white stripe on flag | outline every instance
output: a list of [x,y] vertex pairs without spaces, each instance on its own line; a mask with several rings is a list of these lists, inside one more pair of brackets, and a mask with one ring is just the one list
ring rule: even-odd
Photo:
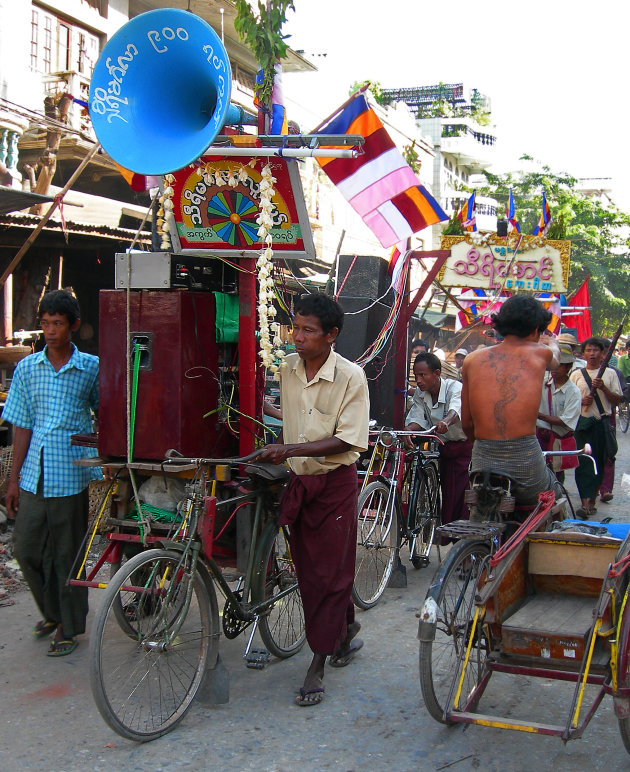
[[414,234],[409,224],[398,209],[389,200],[378,207],[377,210],[384,218],[395,233],[399,242]]
[[362,216],[402,192],[417,184],[417,179],[409,166],[392,172],[348,200],[352,207]]
[[[392,148],[359,168],[356,172],[337,184],[337,186],[346,199],[349,200],[368,187],[397,169],[409,167],[397,148]],[[406,190],[411,185],[407,184],[399,192]],[[414,184],[418,184],[418,180],[414,177]]]

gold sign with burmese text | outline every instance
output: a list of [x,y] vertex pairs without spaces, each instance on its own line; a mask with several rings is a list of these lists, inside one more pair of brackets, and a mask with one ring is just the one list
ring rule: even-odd
[[441,249],[450,249],[451,253],[438,275],[438,279],[444,286],[453,287],[479,288],[490,291],[503,290],[507,292],[517,292],[521,291],[561,293],[566,292],[568,283],[571,242],[566,240],[547,240],[538,236],[511,234],[506,238],[493,234],[469,233],[462,236],[442,236]]

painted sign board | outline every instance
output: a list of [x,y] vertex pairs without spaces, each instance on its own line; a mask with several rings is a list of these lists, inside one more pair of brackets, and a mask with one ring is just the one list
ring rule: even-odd
[[478,288],[491,291],[502,290],[509,292],[525,291],[562,293],[567,291],[571,242],[566,240],[547,240],[538,236],[511,234],[507,237],[499,237],[494,234],[469,233],[459,236],[442,236],[441,249],[450,249],[451,253],[437,278],[444,286]]
[[275,157],[269,159],[250,157],[229,158],[214,156],[205,156],[200,159],[199,164],[174,172],[173,214],[176,226],[175,251],[185,253],[205,251],[221,257],[257,257],[265,246],[258,238],[261,172],[264,165],[269,162],[274,179],[271,216],[273,221],[271,232],[274,254],[287,258],[314,258],[315,252],[296,161]]

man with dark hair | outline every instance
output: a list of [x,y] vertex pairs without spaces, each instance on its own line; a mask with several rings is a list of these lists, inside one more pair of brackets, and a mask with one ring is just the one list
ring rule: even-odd
[[[411,409],[406,417],[406,430],[427,430],[435,425],[437,434],[441,435],[445,443],[439,447],[439,468],[442,499],[442,523],[446,524],[458,519],[468,519],[468,509],[464,501],[465,490],[469,487],[467,472],[471,457],[472,444],[467,438],[461,426],[461,396],[462,386],[459,381],[441,377],[442,364],[438,357],[430,353],[420,353],[416,358],[414,364],[414,373],[417,385]],[[414,447],[410,438],[405,438],[407,447]]]
[[630,380],[630,359],[629,355],[630,351],[630,339],[625,342],[625,353],[619,357],[618,364],[617,366],[622,373],[626,380]]
[[[583,342],[583,355],[586,360],[586,367],[575,370],[571,373],[570,379],[581,391],[581,413],[575,433],[577,447],[582,448],[586,443],[590,444],[597,467],[597,475],[588,459],[581,458],[575,473],[576,484],[581,498],[581,506],[575,514],[584,519],[596,513],[595,500],[604,477],[605,465],[609,455],[606,448],[606,433],[608,429],[604,422],[610,422],[614,407],[624,400],[617,373],[611,368],[607,367],[602,377],[596,377],[605,355],[605,345],[602,339],[593,336]],[[595,388],[594,395],[590,394],[591,388]]]
[[84,633],[88,607],[87,588],[67,587],[66,582],[86,531],[88,519],[88,485],[91,480],[102,478],[100,469],[78,467],[73,464],[74,459],[96,455],[89,448],[71,447],[71,434],[93,431],[91,411],[98,410],[98,358],[78,351],[71,340],[72,333],[80,326],[80,310],[76,299],[66,291],[58,290],[46,294],[40,303],[39,316],[46,344],[44,350],[26,357],[17,365],[2,417],[15,427],[13,459],[6,497],[7,510],[11,517],[17,517],[14,532],[15,556],[42,615],[33,632],[34,637],[41,638],[56,633],[47,655],[60,656],[70,654],[78,644],[74,636]]
[[361,626],[355,619],[351,595],[355,569],[357,514],[357,475],[355,462],[368,445],[369,399],[366,377],[362,369],[334,352],[332,348],[343,323],[343,311],[335,301],[324,295],[309,295],[300,299],[294,307],[293,338],[297,353],[288,355],[279,371],[283,428],[276,444],[267,446],[258,460],[279,463],[287,462],[291,469],[291,475],[281,501],[279,524],[289,526],[291,548],[303,603],[307,638],[313,657],[296,703],[302,707],[321,703],[324,693],[323,681],[325,663],[328,656],[332,667],[342,667],[348,664],[363,644],[356,636]]
[[557,366],[559,357],[558,345],[550,338],[547,346],[539,343],[541,333],[547,328],[552,316],[535,298],[525,295],[514,295],[503,304],[499,313],[491,315],[495,329],[504,338],[500,344],[470,353],[463,363],[462,414],[462,425],[469,439],[474,440],[471,462],[471,472],[490,470],[508,475],[517,482],[513,491],[519,505],[535,504],[539,493],[551,487],[556,479],[546,465],[536,435],[536,424],[544,374],[550,366]]

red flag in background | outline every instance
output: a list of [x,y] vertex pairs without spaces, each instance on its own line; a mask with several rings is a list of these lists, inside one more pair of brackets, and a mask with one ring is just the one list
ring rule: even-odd
[[[572,320],[566,325],[576,328],[578,342],[582,342],[592,336],[590,311],[584,309],[579,316],[569,317]],[[569,302],[568,305],[572,307],[586,307],[590,306],[588,286],[588,277]]]

